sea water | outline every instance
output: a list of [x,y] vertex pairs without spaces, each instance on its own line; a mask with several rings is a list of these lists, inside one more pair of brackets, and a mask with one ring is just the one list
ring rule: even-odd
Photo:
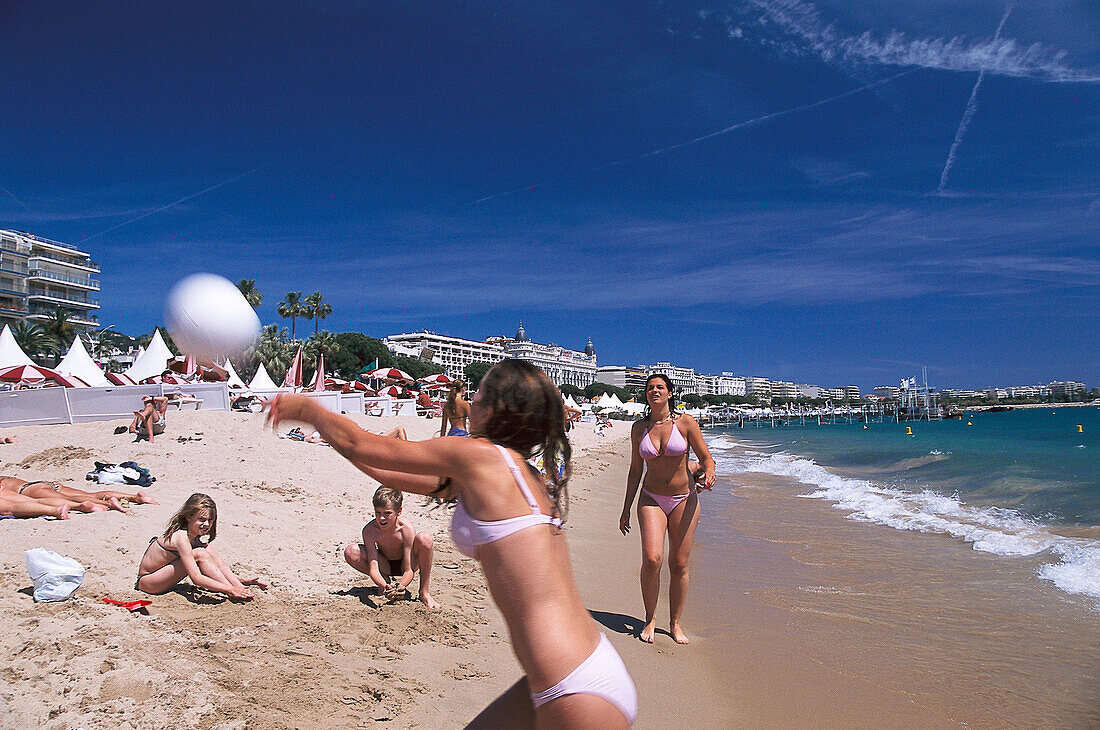
[[790,477],[805,485],[804,497],[828,501],[854,520],[912,532],[945,535],[970,544],[976,550],[1006,557],[1039,556],[1038,576],[1066,592],[1092,598],[1100,611],[1100,408],[1089,406],[1022,409],[996,413],[980,412],[965,413],[963,418],[932,422],[893,422],[708,429],[706,435],[722,481],[736,482],[736,474],[752,472]]

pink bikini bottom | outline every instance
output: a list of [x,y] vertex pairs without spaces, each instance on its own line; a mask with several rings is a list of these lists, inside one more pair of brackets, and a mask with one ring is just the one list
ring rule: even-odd
[[664,495],[653,494],[643,487],[642,492],[649,496],[663,511],[667,515],[671,513],[680,503],[692,496],[695,492],[694,486],[688,493],[668,496]]

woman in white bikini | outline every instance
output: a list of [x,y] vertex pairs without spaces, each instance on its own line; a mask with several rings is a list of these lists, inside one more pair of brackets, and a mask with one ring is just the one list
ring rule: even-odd
[[[669,570],[670,634],[676,643],[687,644],[689,640],[680,623],[689,583],[689,561],[693,538],[699,517],[697,489],[711,489],[715,482],[715,464],[697,423],[692,416],[674,412],[671,380],[663,374],[651,374],[645,383],[646,415],[633,425],[631,433],[631,464],[628,476],[625,501],[618,526],[625,536],[630,530],[630,513],[641,482],[642,495],[637,508],[642,547],[641,588],[645,613],[645,624],[640,634],[641,641],[653,643],[666,532],[669,540]],[[704,474],[696,476],[688,456],[689,447],[699,459]]]
[[[451,527],[455,547],[481,563],[491,595],[504,616],[517,659],[527,675],[493,702],[469,727],[624,728],[633,722],[637,706],[635,687],[621,659],[586,610],[575,585],[561,523],[565,507],[570,451],[564,432],[564,407],[559,391],[540,369],[520,360],[503,360],[486,373],[468,412],[471,438],[444,437],[416,443],[384,438],[364,432],[353,421],[323,409],[306,396],[280,395],[272,405],[269,419],[276,427],[282,420],[309,423],[342,455],[367,474],[393,488],[419,494],[435,494],[451,489],[458,499]],[[525,462],[537,453],[544,457],[545,475],[537,472]]]

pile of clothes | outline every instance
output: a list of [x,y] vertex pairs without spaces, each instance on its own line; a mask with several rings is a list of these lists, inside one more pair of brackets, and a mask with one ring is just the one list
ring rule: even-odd
[[148,488],[157,479],[150,474],[149,470],[140,466],[132,460],[116,464],[94,461],[95,469],[86,475],[86,480],[92,481],[102,485],[134,485]]

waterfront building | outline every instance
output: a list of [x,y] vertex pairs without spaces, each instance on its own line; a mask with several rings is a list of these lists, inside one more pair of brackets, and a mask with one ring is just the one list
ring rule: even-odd
[[899,388],[892,386],[876,386],[873,390],[874,395],[880,398],[889,399],[895,399],[899,398]]
[[500,340],[506,357],[524,360],[541,368],[556,385],[571,385],[582,388],[596,382],[598,370],[597,360],[591,340],[589,339],[583,352],[574,350],[551,344],[541,344],[530,341],[521,323],[514,338],[492,338]]
[[554,345],[547,345],[531,342],[521,323],[515,337],[498,336],[479,341],[442,335],[425,330],[388,336],[382,339],[392,352],[416,357],[442,366],[449,376],[462,377],[466,366],[474,362],[495,363],[506,358],[522,359],[538,366],[558,385],[568,384],[583,388],[596,380],[597,362],[593,345],[589,339],[584,352],[572,350]]
[[822,398],[822,389],[820,386],[809,384],[798,384],[795,387],[799,397],[816,400]]
[[984,393],[979,391],[964,389],[942,389],[940,393],[942,397],[956,400],[980,398],[984,396]]
[[716,395],[746,396],[746,378],[735,376],[730,372],[724,372],[716,378]]
[[771,381],[771,397],[776,398],[793,399],[798,397],[799,393],[797,387],[793,382],[783,381]]
[[643,391],[647,375],[646,369],[642,366],[631,367],[625,366],[601,366],[597,368],[596,382],[602,383],[616,387]]
[[714,376],[701,374],[696,374],[695,383],[696,381],[695,392],[700,395],[718,395],[718,386],[717,384],[718,376]]
[[1009,398],[1024,399],[1038,399],[1049,396],[1050,392],[1048,387],[1043,385],[1035,386],[1011,386],[1006,389]]
[[1073,381],[1055,381],[1048,384],[1048,390],[1052,398],[1056,398],[1063,397],[1072,399],[1084,396],[1086,389],[1084,383]]
[[100,290],[100,281],[93,276],[100,271],[99,265],[91,261],[90,254],[73,246],[23,232],[0,230],[0,324],[12,324],[22,321],[41,322],[53,318],[57,309],[67,313],[70,321],[77,329],[97,328],[100,324],[95,313],[100,307],[99,301],[93,295]]
[[466,366],[475,362],[495,363],[505,358],[504,348],[498,343],[471,340],[437,334],[426,330],[416,332],[393,335],[383,338],[383,342],[393,351],[406,355],[417,353],[413,356],[441,366],[451,377],[462,377]]
[[685,368],[674,366],[668,362],[658,362],[646,368],[648,374],[652,374],[657,373],[665,375],[672,381],[674,388],[678,390],[682,394],[697,392],[696,372],[691,368]]
[[756,398],[767,398],[771,396],[771,381],[767,378],[751,376],[745,377],[746,389],[746,396]]

